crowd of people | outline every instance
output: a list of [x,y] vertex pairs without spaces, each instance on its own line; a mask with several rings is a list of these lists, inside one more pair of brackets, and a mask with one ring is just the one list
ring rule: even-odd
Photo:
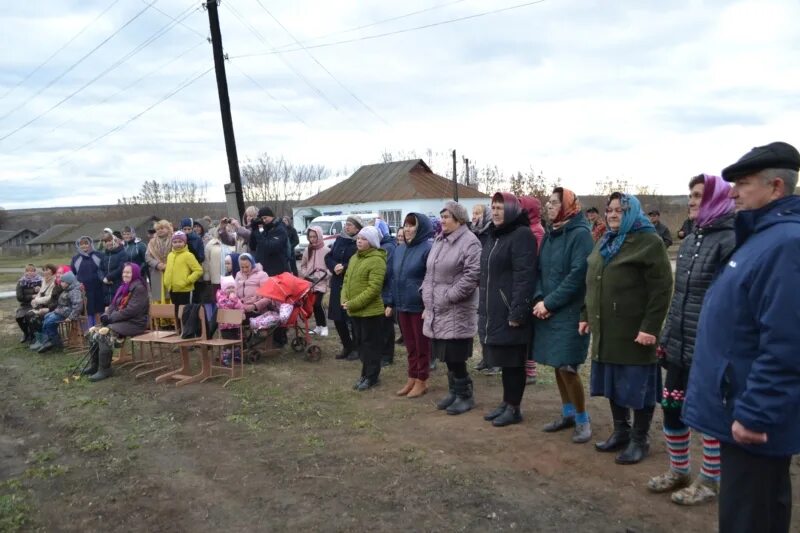
[[[297,269],[290,221],[277,219],[269,207],[247,209],[242,220],[222,219],[217,227],[186,218],[175,232],[168,221],[158,221],[147,245],[129,228],[103,235],[103,252],[96,251],[90,237],[81,237],[70,267],[27,267],[16,289],[21,306],[16,315],[26,341],[42,353],[59,345],[57,323],[79,316],[86,309],[90,325],[101,324],[122,337],[145,331],[148,302],[196,303],[241,308],[249,318],[263,312],[272,304],[257,291],[266,278],[290,271],[314,282],[316,335],[326,336],[332,319],[343,348],[335,359],[361,360],[361,373],[352,388],[363,392],[380,384],[381,367],[392,362],[396,323],[407,352],[407,380],[396,395],[414,399],[427,394],[432,359],[447,365],[447,391],[435,406],[450,415],[462,415],[476,406],[469,365],[477,336],[482,360],[477,368],[497,369],[502,376],[502,399],[483,418],[497,428],[523,422],[521,403],[526,386],[536,379],[536,364],[553,367],[562,411],[541,429],[549,433],[570,429],[572,443],[591,441],[592,431],[580,369],[590,358],[589,395],[607,398],[613,424],[611,435],[593,445],[598,452],[616,453],[616,464],[637,464],[649,455],[651,423],[658,403],[663,411],[663,432],[668,454],[668,471],[645,482],[652,493],[669,493],[676,504],[697,505],[719,498],[720,531],[789,531],[791,511],[790,459],[800,448],[800,383],[798,285],[793,275],[800,272],[800,199],[796,194],[800,154],[785,142],[754,148],[719,175],[700,174],[689,181],[688,221],[677,234],[682,241],[673,272],[667,252],[672,237],[655,210],[646,214],[635,196],[616,191],[607,198],[604,216],[594,207],[584,211],[574,191],[557,186],[547,200],[543,226],[539,199],[497,191],[489,206],[476,206],[471,215],[459,202],[446,202],[435,220],[423,213],[408,212],[395,239],[382,219],[369,226],[352,214],[329,249],[318,226],[307,228],[308,246]],[[691,478],[690,442],[692,429],[701,434],[702,452],[698,477]],[[105,361],[89,369],[101,380],[108,375]],[[285,332],[277,329],[274,342],[285,343]],[[329,292],[327,317],[322,296]]]

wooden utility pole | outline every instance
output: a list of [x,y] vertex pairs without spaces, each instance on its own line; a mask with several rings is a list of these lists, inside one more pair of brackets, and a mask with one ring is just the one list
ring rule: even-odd
[[226,188],[226,194],[230,193],[235,194],[236,206],[239,219],[244,215],[244,202],[238,158],[235,140],[225,66],[225,56],[223,50],[218,11],[218,0],[208,0],[205,4],[209,17],[211,39],[220,107],[230,178],[230,183]]
[[465,185],[468,186],[470,185],[469,180],[469,174],[470,170],[469,163],[469,158],[464,157],[465,171]]
[[453,167],[453,198],[456,203],[459,200],[458,195],[457,171],[457,167],[456,150],[454,149],[452,153]]

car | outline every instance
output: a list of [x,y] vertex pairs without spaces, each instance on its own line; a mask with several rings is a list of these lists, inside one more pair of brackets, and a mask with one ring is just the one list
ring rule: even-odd
[[299,244],[295,247],[295,259],[300,260],[304,252],[309,245],[306,233],[302,233],[298,235],[299,240]]
[[[352,215],[356,215],[362,219],[365,225],[370,225],[380,216],[376,213],[353,213],[355,214],[332,215],[325,215],[314,218],[306,227],[317,226],[321,228],[324,235],[324,242],[331,247],[337,236],[343,231],[344,225],[348,217]],[[299,248],[305,240],[306,242],[304,249],[308,246],[305,233],[300,237],[301,245],[297,247]]]

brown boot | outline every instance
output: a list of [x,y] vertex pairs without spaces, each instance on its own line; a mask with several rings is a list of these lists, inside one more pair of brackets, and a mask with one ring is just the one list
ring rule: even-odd
[[398,390],[396,394],[399,396],[405,396],[411,391],[415,384],[417,380],[414,378],[408,378],[407,382],[402,389]]
[[421,380],[417,379],[411,390],[407,395],[408,398],[414,398],[419,397],[423,395],[427,392],[427,385],[426,381]]

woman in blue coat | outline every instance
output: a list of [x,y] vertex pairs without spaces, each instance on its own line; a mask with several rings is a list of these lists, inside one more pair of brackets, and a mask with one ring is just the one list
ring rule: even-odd
[[93,246],[93,240],[87,236],[82,236],[75,242],[78,253],[72,258],[70,266],[77,279],[84,287],[87,309],[87,319],[89,326],[94,326],[105,309],[103,285],[103,279],[105,275],[103,269],[103,255],[95,250]]
[[539,273],[533,313],[537,319],[534,323],[534,359],[539,363],[553,367],[562,403],[561,417],[543,427],[544,432],[553,432],[572,427],[576,428],[571,439],[576,443],[586,443],[592,435],[583,386],[578,370],[585,361],[588,353],[589,337],[578,334],[578,325],[586,290],[587,258],[592,251],[594,244],[589,223],[582,212],[580,203],[572,191],[559,187],[552,192],[546,207],[550,224],[542,245],[538,263]]
[[363,222],[357,215],[347,217],[343,230],[337,237],[330,252],[325,256],[325,264],[331,274],[328,318],[333,321],[343,346],[342,352],[335,359],[341,359],[358,360],[358,355],[355,349],[355,343],[350,333],[347,314],[341,306],[341,294],[344,278],[350,259],[357,251],[355,237],[363,227]]

